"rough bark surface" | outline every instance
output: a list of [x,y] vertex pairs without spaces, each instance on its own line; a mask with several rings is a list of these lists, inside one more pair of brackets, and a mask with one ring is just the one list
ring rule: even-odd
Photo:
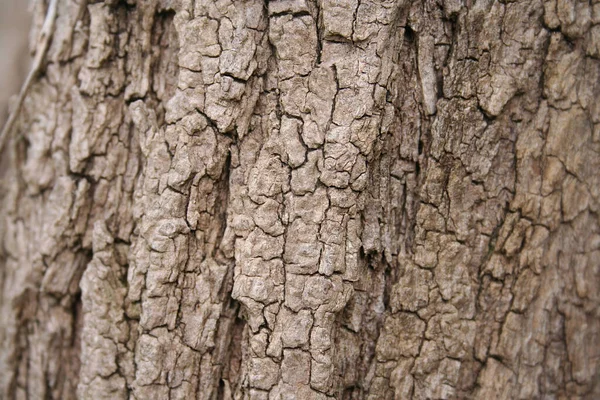
[[[494,1],[490,0],[181,0],[113,1],[59,0],[55,28],[42,73],[28,93],[3,156],[11,165],[3,175],[0,268],[0,390],[4,399],[296,399],[600,398],[600,2],[571,0]],[[44,22],[47,5],[40,0],[34,10],[34,38]]]

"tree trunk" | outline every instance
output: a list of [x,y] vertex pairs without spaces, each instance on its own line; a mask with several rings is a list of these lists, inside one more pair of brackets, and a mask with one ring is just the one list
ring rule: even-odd
[[[55,26],[42,73],[30,88],[2,157],[11,164],[3,176],[0,266],[1,362],[0,392],[5,399],[296,399],[600,398],[600,3],[574,0],[500,2],[491,0],[179,0],[113,1],[59,0]],[[48,5],[37,2],[32,36],[39,33]]]

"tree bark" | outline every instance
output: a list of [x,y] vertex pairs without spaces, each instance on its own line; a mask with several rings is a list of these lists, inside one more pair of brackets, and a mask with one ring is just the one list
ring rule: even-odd
[[[600,398],[600,3],[571,0],[494,1],[490,0],[146,0],[59,0],[55,26],[43,71],[27,94],[3,157],[11,163],[3,178],[0,263],[1,364],[0,392],[5,399],[427,399]],[[32,36],[40,31],[48,5],[37,2]]]

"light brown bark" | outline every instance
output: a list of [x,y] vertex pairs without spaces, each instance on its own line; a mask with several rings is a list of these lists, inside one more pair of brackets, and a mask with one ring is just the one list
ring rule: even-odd
[[[566,0],[502,2],[495,1],[305,0],[189,0],[111,1],[59,0],[55,28],[42,73],[28,93],[3,156],[12,161],[3,183],[0,314],[1,388],[2,398],[103,399],[265,399],[600,398],[600,64],[600,3]],[[47,6],[38,3],[33,36],[40,28]]]

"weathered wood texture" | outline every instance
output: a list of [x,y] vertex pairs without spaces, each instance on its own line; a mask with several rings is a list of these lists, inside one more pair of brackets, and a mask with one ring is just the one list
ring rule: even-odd
[[[502,2],[490,0],[184,0],[114,1],[59,0],[55,28],[42,73],[28,93],[3,156],[11,161],[2,185],[0,276],[1,394],[4,399],[431,399],[435,398],[530,399],[600,398],[600,1],[564,0]],[[40,30],[48,6],[40,1],[35,8],[33,38]]]

